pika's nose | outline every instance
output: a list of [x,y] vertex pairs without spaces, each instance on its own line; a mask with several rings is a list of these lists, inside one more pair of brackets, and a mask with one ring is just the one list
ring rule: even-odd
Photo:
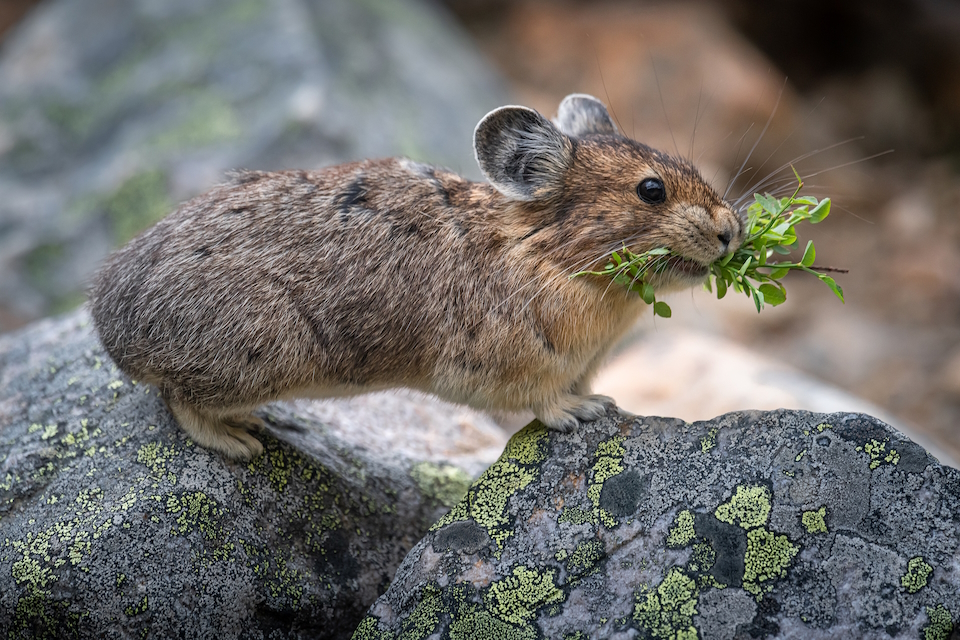
[[746,221],[742,215],[729,208],[723,208],[718,211],[717,216],[718,225],[717,230],[717,238],[721,245],[721,253],[724,255],[738,248],[743,240]]
[[718,240],[720,241],[722,245],[721,249],[724,254],[728,253],[729,246],[732,239],[732,233],[730,230],[726,230],[721,233],[717,235]]

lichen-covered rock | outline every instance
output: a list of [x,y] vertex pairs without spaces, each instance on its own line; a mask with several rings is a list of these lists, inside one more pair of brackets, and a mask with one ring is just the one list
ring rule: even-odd
[[46,0],[5,38],[0,53],[0,274],[0,329],[78,305],[87,279],[107,252],[169,212],[176,204],[209,188],[233,169],[309,168],[367,157],[406,155],[480,177],[470,146],[473,128],[485,112],[506,102],[499,80],[440,6],[421,0],[282,0]]
[[267,452],[249,463],[234,462],[193,445],[175,425],[155,390],[121,376],[97,342],[85,311],[43,322],[21,332],[0,337],[0,636],[7,638],[332,638],[349,637],[371,603],[387,588],[400,561],[436,519],[461,497],[471,480],[502,451],[504,435],[488,418],[454,406],[396,395],[381,395],[333,404],[274,404],[263,411],[269,427],[261,437]]
[[864,414],[817,414],[784,410],[730,414],[691,425],[674,419],[606,417],[571,434],[552,433],[533,422],[514,436],[501,456],[407,556],[389,590],[371,608],[353,638],[531,639],[642,638],[670,639],[799,638],[915,638],[948,640],[960,624],[960,471],[939,464],[921,448],[885,424]]

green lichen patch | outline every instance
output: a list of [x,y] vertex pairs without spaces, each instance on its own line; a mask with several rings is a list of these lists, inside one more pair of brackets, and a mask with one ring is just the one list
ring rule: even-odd
[[[265,448],[264,454],[252,460],[246,467],[252,474],[266,478],[273,488],[276,494],[283,494],[290,482],[295,478],[308,483],[317,483],[321,492],[325,492],[333,476],[323,467],[316,465],[314,461],[302,455],[297,451],[281,447],[277,441],[271,437],[265,435],[261,440]],[[362,478],[363,470],[359,463],[356,469],[356,475]]]
[[922,628],[923,636],[923,640],[949,640],[954,629],[954,622],[949,610],[941,604],[938,604],[934,607],[925,607],[928,618],[928,624]]
[[763,583],[771,581],[786,575],[786,570],[800,549],[791,543],[786,535],[779,535],[764,528],[755,528],[747,532],[747,547],[745,555],[745,567],[743,579],[743,588],[756,596],[760,596],[764,589]]
[[600,540],[592,539],[580,542],[576,547],[573,552],[566,556],[567,564],[567,569],[570,574],[577,577],[587,575],[594,573],[599,569],[598,564],[606,555],[603,543]]
[[144,595],[140,601],[134,605],[127,606],[124,610],[127,616],[135,616],[146,612],[149,607],[148,595]]
[[604,482],[623,472],[625,468],[622,463],[625,450],[622,445],[625,439],[622,435],[614,437],[600,443],[595,452],[595,462],[593,466],[593,475],[587,493],[594,507],[594,514],[597,520],[609,529],[617,526],[618,522],[614,516],[600,506],[600,500]]
[[548,605],[561,602],[565,599],[565,595],[554,583],[555,571],[551,570],[540,572],[522,565],[514,568],[511,575],[491,584],[484,597],[484,604],[491,613],[501,620],[517,625],[525,625],[533,619],[537,610]]
[[644,586],[637,594],[633,615],[633,623],[651,638],[677,640],[693,640],[699,637],[697,630],[693,624],[693,617],[697,612],[696,608],[699,591],[695,580],[678,567],[672,567],[658,586],[654,590]]
[[[540,609],[563,602],[565,595],[554,583],[555,571],[541,572],[519,565],[509,576],[494,582],[488,588],[476,590],[471,584],[462,583],[441,588],[435,583],[429,583],[424,587],[412,613],[399,623],[398,640],[420,640],[430,637],[448,637],[452,640],[535,640],[542,637],[532,622]],[[388,632],[383,632],[376,618],[368,615],[354,634],[354,640],[381,639],[386,640],[395,637]]]
[[532,423],[513,436],[498,460],[486,470],[469,489],[464,497],[455,507],[432,526],[432,532],[454,522],[471,519],[478,523],[498,545],[498,556],[508,538],[513,535],[510,516],[506,509],[510,497],[537,479],[540,473],[539,464],[545,457],[544,445],[548,436],[547,429],[538,423]]
[[715,515],[718,520],[731,524],[737,524],[745,529],[749,529],[761,526],[766,523],[770,513],[772,496],[769,489],[764,485],[757,486],[738,486],[734,494],[729,501],[720,505],[715,511]]
[[887,451],[888,440],[879,441],[875,439],[872,439],[863,445],[862,449],[870,455],[871,460],[868,467],[872,470],[877,468],[884,462],[895,466],[899,463],[900,455],[896,449],[891,448]]
[[544,461],[546,457],[545,445],[548,434],[547,428],[537,422],[528,425],[509,440],[501,457],[509,459],[525,465],[534,464]]
[[390,631],[381,629],[379,620],[375,617],[371,615],[367,615],[358,626],[351,637],[351,640],[394,640],[394,635]]
[[482,607],[471,603],[463,603],[457,611],[449,627],[449,640],[535,640],[537,634],[534,628],[528,625],[522,626],[517,626],[501,620]]
[[908,562],[907,571],[901,578],[901,584],[908,593],[912,594],[916,593],[926,586],[934,568],[920,556],[911,558]]
[[410,475],[421,491],[423,495],[446,507],[452,507],[464,497],[471,483],[471,478],[465,471],[455,465],[445,464],[439,464],[426,461],[415,464],[411,469]]
[[595,522],[595,518],[592,510],[588,510],[577,507],[565,507],[558,518],[558,523],[571,523],[577,525]]
[[441,599],[441,591],[436,585],[428,584],[424,588],[417,606],[404,623],[398,640],[420,640],[432,634],[440,622],[440,614],[443,608],[443,603]]
[[[693,545],[693,552],[687,566],[690,571],[697,573],[706,573],[712,568],[716,561],[717,554],[711,544],[707,543],[698,543]],[[710,583],[714,586],[719,585],[714,581]]]
[[180,453],[174,446],[164,446],[159,442],[151,442],[139,447],[137,454],[137,461],[150,469],[153,477],[159,479],[167,479],[171,484],[176,484],[176,476],[172,473],[167,473],[167,465],[171,460]]
[[35,593],[42,592],[46,593],[47,587],[58,579],[49,567],[41,565],[38,560],[31,557],[28,553],[24,553],[23,557],[13,563],[11,573],[16,583],[20,586],[27,587],[30,591]]
[[691,511],[686,509],[679,512],[675,518],[673,526],[670,530],[666,542],[668,547],[675,548],[679,548],[687,546],[696,536],[694,529],[694,516]]
[[706,436],[703,436],[700,440],[701,453],[706,453],[715,447],[716,447],[717,441],[718,428],[714,427],[709,430]]
[[214,500],[201,491],[184,493],[179,496],[172,494],[168,494],[165,501],[166,514],[176,514],[176,521],[170,532],[173,535],[183,535],[192,530],[198,530],[208,540],[223,538],[223,528],[222,523],[225,512]]
[[812,534],[819,533],[828,533],[825,519],[826,515],[826,507],[822,506],[817,511],[803,511],[801,517],[801,523],[805,528],[807,532]]

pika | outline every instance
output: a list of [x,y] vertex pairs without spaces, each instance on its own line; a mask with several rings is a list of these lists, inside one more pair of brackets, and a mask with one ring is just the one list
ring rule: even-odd
[[664,246],[679,255],[648,281],[660,292],[701,284],[711,263],[741,245],[746,220],[731,209],[691,164],[620,135],[605,106],[594,97],[575,93],[563,99],[553,122],[530,108],[508,105],[488,113],[473,133],[476,160],[489,183],[471,182],[449,171],[405,159],[366,160],[310,171],[244,172],[188,202],[110,256],[93,280],[90,305],[95,326],[109,355],[127,375],[156,386],[176,420],[195,442],[240,460],[260,454],[263,447],[254,434],[263,424],[250,412],[266,402],[300,397],[329,398],[404,386],[481,409],[530,410],[549,428],[565,432],[606,412],[614,400],[590,393],[590,382],[612,345],[630,328],[646,305],[636,294],[599,276],[569,278],[572,273],[606,264],[611,251],[625,245],[637,253]]

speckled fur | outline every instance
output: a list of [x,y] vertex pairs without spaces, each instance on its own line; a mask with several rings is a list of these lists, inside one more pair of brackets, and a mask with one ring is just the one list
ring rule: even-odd
[[[362,161],[313,171],[245,172],[187,203],[111,256],[96,278],[90,300],[96,327],[108,352],[127,375],[156,385],[181,425],[199,443],[243,459],[263,450],[251,433],[259,424],[249,411],[278,398],[342,396],[403,385],[484,409],[531,410],[550,427],[566,431],[602,413],[611,400],[589,395],[589,382],[608,350],[646,307],[636,296],[602,278],[567,278],[571,272],[601,264],[624,241],[637,252],[665,245],[704,265],[740,244],[744,226],[691,165],[618,135],[600,103],[587,96],[572,96],[562,103],[556,126],[529,109],[505,106],[482,120],[475,135],[478,159],[491,184],[470,182],[450,172],[403,159]],[[663,180],[669,197],[662,205],[644,205],[635,192],[639,180],[656,175]],[[661,289],[689,286],[703,278],[669,270],[657,283]]]

